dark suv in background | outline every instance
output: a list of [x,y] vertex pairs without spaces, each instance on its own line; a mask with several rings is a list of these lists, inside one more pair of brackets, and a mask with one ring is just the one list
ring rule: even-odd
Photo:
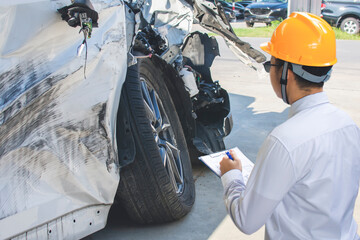
[[324,20],[325,20],[331,25],[335,27],[339,27],[341,30],[346,32],[350,34],[359,34],[360,10],[360,0],[326,0],[328,1],[323,1],[322,5],[322,9],[321,13]]
[[258,1],[250,4],[246,6],[244,14],[245,21],[247,26],[252,28],[255,22],[266,23],[267,26],[270,26],[272,21],[279,20],[281,21],[287,17],[287,9],[288,5],[287,0],[258,0]]

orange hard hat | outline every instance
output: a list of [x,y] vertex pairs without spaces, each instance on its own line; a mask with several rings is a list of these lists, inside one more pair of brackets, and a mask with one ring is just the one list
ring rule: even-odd
[[260,45],[261,49],[273,56],[284,61],[306,66],[332,66],[337,62],[336,55],[336,47],[335,34],[330,25],[323,19],[313,14],[301,12],[293,12],[288,18],[281,22],[274,32],[270,41]]

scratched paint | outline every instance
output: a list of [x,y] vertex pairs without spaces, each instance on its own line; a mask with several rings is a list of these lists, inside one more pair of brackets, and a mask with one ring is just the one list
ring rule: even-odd
[[[71,28],[60,17],[56,9],[67,5],[70,1],[60,0],[43,1],[39,0],[30,1],[16,0],[0,6],[0,172],[0,229],[8,229],[0,232],[0,239],[11,237],[88,206],[107,204],[112,204],[119,180],[119,173],[115,135],[117,110],[120,98],[121,87],[125,79],[128,62],[128,54],[139,26],[135,20],[140,18],[131,11],[121,0],[98,0],[92,1],[94,7],[99,13],[99,27],[93,29],[92,37],[88,41],[88,52],[86,78],[84,76],[84,50],[80,57],[76,57],[76,50],[83,40],[78,28]],[[159,33],[167,39],[169,45],[180,44],[191,28],[192,20],[192,7],[184,1],[145,1],[141,8],[144,18],[150,22],[154,17],[154,25]]]
[[[7,34],[1,35],[0,46],[0,214],[0,239],[11,236],[11,231],[6,232],[9,216],[18,226],[18,234],[68,213],[88,206],[100,204],[112,204],[119,180],[115,136],[115,117],[120,97],[121,87],[126,75],[128,44],[126,38],[125,7],[123,3],[111,3],[107,8],[104,1],[99,1],[101,22],[99,28],[95,28],[91,39],[88,39],[88,54],[86,80],[84,76],[84,52],[80,57],[76,57],[76,50],[83,40],[77,29],[68,26],[54,9],[54,2],[40,1],[33,4],[21,3],[5,7],[1,6],[0,19],[8,18],[7,23],[0,31]],[[34,16],[34,24],[28,22],[27,26],[20,26],[15,33],[12,26],[22,21],[22,14],[31,14],[37,10],[42,13]],[[34,27],[33,31],[23,30],[24,35],[18,43],[8,44],[11,39],[15,41],[24,27]],[[36,215],[32,215],[33,209],[37,209]],[[27,213],[28,219],[21,218]]]
[[[92,37],[88,40],[88,51],[86,69],[86,79],[84,73],[85,51],[77,58],[77,49],[83,40],[78,28],[69,27],[55,10],[70,4],[70,0],[15,0],[0,4],[0,230],[0,239],[9,238],[38,227],[43,228],[48,223],[69,214],[82,211],[93,206],[102,205],[108,208],[113,202],[119,180],[116,139],[116,119],[122,85],[125,80],[127,67],[134,59],[128,55],[139,27],[140,14],[134,14],[122,0],[92,0],[93,6],[99,14],[99,27],[93,29]],[[153,25],[156,31],[165,38],[168,46],[181,45],[192,27],[193,9],[188,0],[170,0],[164,1],[131,1],[137,3],[145,20]],[[105,225],[107,215],[100,220]]]

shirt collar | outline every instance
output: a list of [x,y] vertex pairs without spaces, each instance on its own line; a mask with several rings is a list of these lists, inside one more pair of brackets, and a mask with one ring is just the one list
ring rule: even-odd
[[289,112],[289,118],[290,118],[295,115],[299,112],[305,110],[303,109],[311,108],[324,103],[328,103],[329,101],[327,96],[325,92],[320,92],[314,94],[308,95],[298,100],[291,105]]

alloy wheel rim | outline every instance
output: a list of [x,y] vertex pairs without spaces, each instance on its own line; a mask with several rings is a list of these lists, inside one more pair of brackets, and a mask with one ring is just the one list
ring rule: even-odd
[[353,21],[349,21],[345,23],[344,28],[345,32],[349,33],[350,34],[354,34],[356,30],[356,23]]
[[145,78],[140,77],[142,94],[143,96],[146,113],[146,115],[150,122],[152,129],[154,138],[158,146],[160,155],[165,168],[169,176],[170,181],[174,189],[177,194],[182,194],[184,187],[184,180],[181,156],[176,141],[174,132],[164,108],[161,100],[156,92],[153,87],[149,85]]

